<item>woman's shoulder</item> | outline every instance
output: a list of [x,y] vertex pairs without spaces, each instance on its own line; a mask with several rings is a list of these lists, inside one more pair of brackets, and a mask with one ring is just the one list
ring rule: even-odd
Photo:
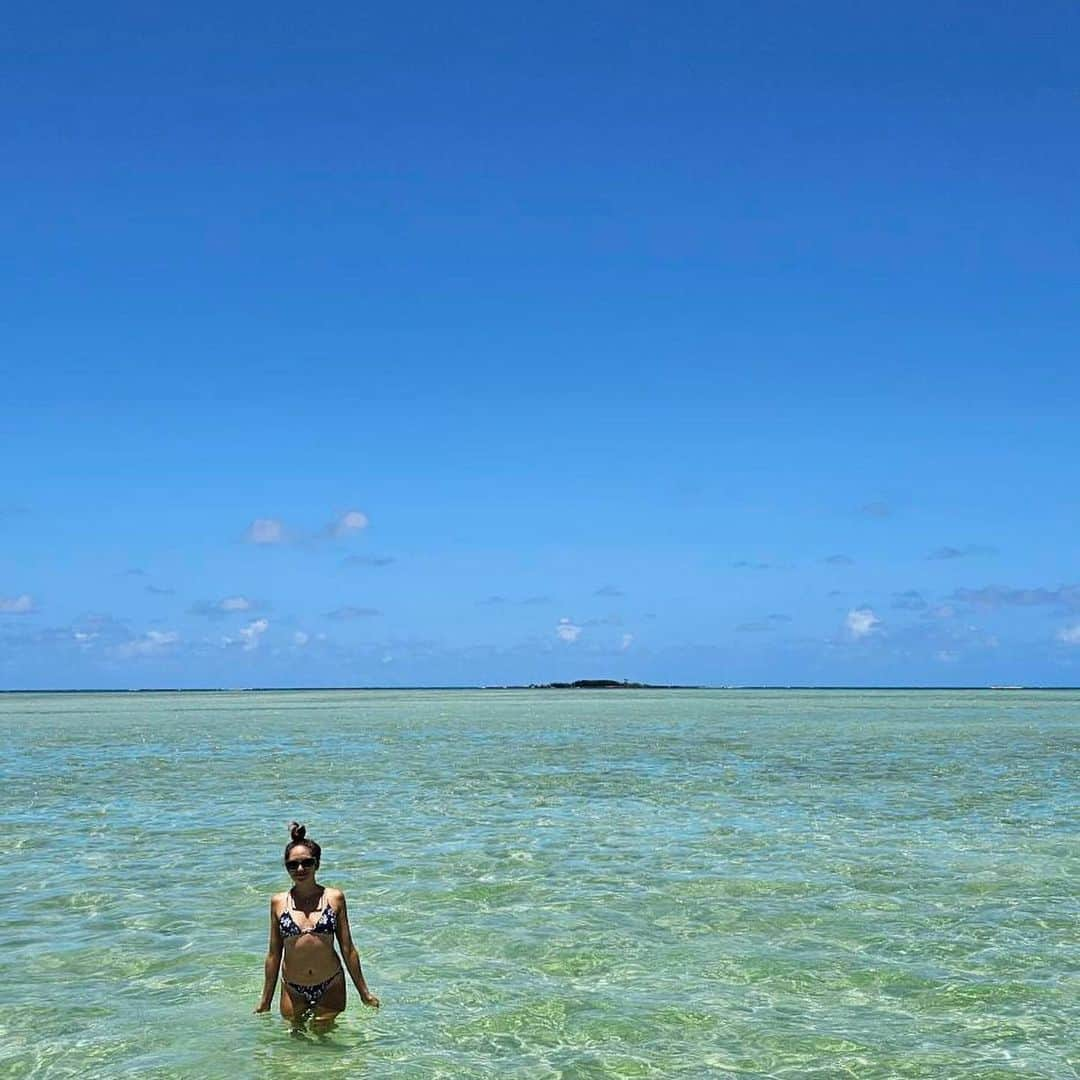
[[325,891],[328,901],[336,907],[340,907],[346,898],[343,890],[330,886],[324,886]]
[[274,893],[271,896],[271,907],[275,909],[285,905],[288,897],[288,891],[284,891],[280,892]]

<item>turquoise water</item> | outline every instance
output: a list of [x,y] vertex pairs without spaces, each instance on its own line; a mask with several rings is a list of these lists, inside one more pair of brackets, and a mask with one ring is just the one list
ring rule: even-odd
[[[0,1075],[18,1077],[860,1077],[1076,1077],[1080,1060],[1078,773],[1080,694],[1010,692],[482,691],[0,696],[7,887],[0,911]],[[379,1014],[362,1009],[355,994],[333,1033],[291,1033],[276,1014],[252,1016],[261,985],[269,892],[288,886],[279,864],[289,818],[300,818],[325,848],[321,879],[345,889],[369,984],[385,1003]]]

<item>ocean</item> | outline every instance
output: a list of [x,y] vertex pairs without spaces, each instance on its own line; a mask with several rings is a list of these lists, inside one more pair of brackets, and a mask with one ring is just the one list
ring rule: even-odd
[[[4,866],[8,881],[0,911],[0,1075],[14,1077],[250,1077],[537,1078],[646,1077],[1065,1078],[1079,1075],[1080,693],[1011,691],[503,691],[2,694]],[[332,1032],[292,1031],[276,1014],[251,1015],[261,990],[269,893],[289,886],[280,861],[290,818],[302,820],[324,849],[320,880],[344,889],[368,982],[384,1007],[366,1011],[355,993]]]

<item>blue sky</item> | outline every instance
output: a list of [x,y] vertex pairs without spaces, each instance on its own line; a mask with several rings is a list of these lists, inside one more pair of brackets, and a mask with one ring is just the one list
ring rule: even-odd
[[601,676],[714,684],[1080,684],[1078,245],[1077,9],[1074,4],[622,4],[216,6],[23,9],[6,17],[2,92],[3,390],[0,426],[0,687],[487,684]]

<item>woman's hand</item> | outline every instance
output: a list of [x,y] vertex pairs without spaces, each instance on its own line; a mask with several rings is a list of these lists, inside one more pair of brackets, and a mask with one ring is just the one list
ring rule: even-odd
[[380,1006],[380,999],[369,991],[362,991],[360,995],[362,1003],[367,1006],[378,1009]]
[[260,1001],[253,1011],[253,1013],[257,1014],[266,1012],[270,1010],[270,1003],[262,1001]]

